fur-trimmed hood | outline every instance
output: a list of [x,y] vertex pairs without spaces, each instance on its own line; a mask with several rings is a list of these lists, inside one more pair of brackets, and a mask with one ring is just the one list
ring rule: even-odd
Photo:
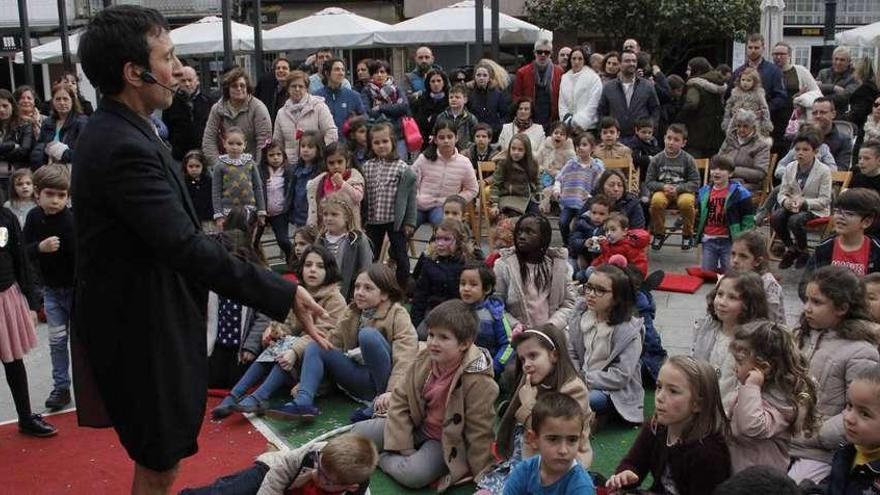
[[689,86],[694,86],[714,94],[723,94],[727,91],[727,86],[721,73],[716,70],[712,70],[707,73],[689,78],[686,83]]

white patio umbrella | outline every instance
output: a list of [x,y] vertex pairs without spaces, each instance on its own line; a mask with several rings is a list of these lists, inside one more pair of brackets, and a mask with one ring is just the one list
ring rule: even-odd
[[374,33],[387,29],[390,25],[365,17],[353,13],[341,8],[330,7],[298,20],[277,27],[266,32],[263,38],[264,49],[268,51],[279,51],[297,49],[315,49],[323,47],[343,48],[369,46],[374,45]]
[[782,0],[762,0],[760,6],[761,12],[760,27],[760,31],[763,35],[765,40],[765,55],[769,60],[770,51],[775,44],[783,39],[783,14],[786,3]]
[[835,39],[839,44],[849,46],[872,47],[880,47],[880,21],[875,23],[844,31],[836,34]]
[[[448,7],[433,11],[396,24],[387,29],[376,33],[375,38],[378,43],[393,45],[424,44],[451,44],[472,43],[476,42],[475,17],[475,6],[473,0],[466,0]],[[552,39],[552,33],[529,23],[499,12],[499,30],[500,42],[507,44],[532,44],[539,38]],[[491,9],[484,7],[484,40],[491,40]]]
[[[223,27],[222,18],[215,16],[208,16],[188,25],[171,30],[169,34],[175,45],[175,53],[179,56],[187,56],[204,55],[223,52]],[[254,27],[231,21],[232,47],[233,52],[253,51],[254,47]]]
[[[62,48],[60,38],[56,40],[31,48],[32,59],[33,63],[37,64],[52,63],[62,63]],[[77,52],[78,48],[78,42],[82,31],[68,35],[68,40],[71,57],[72,62],[78,62]],[[22,51],[16,53],[14,61],[18,64],[23,64],[25,59]]]

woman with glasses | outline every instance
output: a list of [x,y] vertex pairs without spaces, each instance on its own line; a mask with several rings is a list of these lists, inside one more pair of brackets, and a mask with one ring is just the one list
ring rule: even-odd
[[568,351],[576,368],[590,390],[589,396],[590,408],[598,415],[616,413],[626,422],[639,424],[644,421],[644,390],[642,384],[640,366],[643,320],[636,315],[636,291],[624,262],[624,268],[610,264],[601,265],[593,271],[583,288],[583,296],[579,298],[568,324]]
[[288,99],[276,115],[272,141],[281,145],[284,149],[290,164],[296,164],[299,159],[299,141],[305,132],[312,131],[316,132],[326,145],[338,141],[338,130],[332,114],[323,97],[311,95],[308,91],[309,78],[303,71],[295,70],[290,73],[286,80],[286,87]]
[[202,141],[202,149],[211,167],[216,163],[220,155],[225,153],[223,142],[225,130],[235,126],[242,129],[245,135],[245,149],[253,155],[255,163],[261,163],[262,150],[272,136],[272,128],[271,119],[266,105],[253,95],[254,89],[249,76],[243,69],[237,67],[226,73],[221,83],[222,98],[212,106],[205,128]]

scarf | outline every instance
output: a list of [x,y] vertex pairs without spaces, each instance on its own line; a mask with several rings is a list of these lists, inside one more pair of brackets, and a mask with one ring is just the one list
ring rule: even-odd
[[856,452],[853,463],[853,467],[860,465],[864,465],[875,461],[880,460],[880,448],[871,449],[858,445],[854,445]]
[[441,91],[441,92],[436,93],[432,92],[431,91],[430,96],[433,100],[438,101],[442,100],[446,98],[446,93]]
[[525,121],[520,120],[519,118],[515,117],[513,122],[516,129],[517,133],[523,133],[527,131],[533,124],[532,118]]
[[306,104],[311,97],[308,93],[302,97],[300,101],[296,103],[292,102],[292,100],[288,99],[284,106],[286,111],[294,122],[299,120],[304,109]]
[[365,326],[373,320],[377,311],[377,308],[371,308],[362,310],[359,319],[359,329]]
[[392,77],[388,77],[383,85],[380,88],[372,79],[368,82],[366,89],[371,97],[373,106],[398,103],[398,92],[397,88],[394,84]]
[[547,88],[552,81],[553,72],[554,64],[548,61],[545,68],[542,68],[537,65],[537,63],[534,64],[535,80],[537,86],[543,88]]
[[426,437],[436,440],[440,440],[442,436],[442,431],[449,391],[454,377],[462,363],[443,369],[437,363],[431,362],[431,372],[426,381],[422,391],[426,406],[426,416],[422,427]]
[[[322,197],[325,198],[341,189],[341,184],[338,188],[334,185],[331,179],[331,176],[328,172],[324,177],[322,183]],[[347,169],[342,175],[343,179],[346,181],[350,178],[351,174],[351,170]]]

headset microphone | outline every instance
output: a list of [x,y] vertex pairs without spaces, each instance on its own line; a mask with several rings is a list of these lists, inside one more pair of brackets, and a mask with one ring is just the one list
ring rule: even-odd
[[154,84],[159,86],[175,94],[177,91],[173,89],[158,82],[158,81],[152,73],[148,71],[142,71],[139,76],[142,81],[148,84]]

